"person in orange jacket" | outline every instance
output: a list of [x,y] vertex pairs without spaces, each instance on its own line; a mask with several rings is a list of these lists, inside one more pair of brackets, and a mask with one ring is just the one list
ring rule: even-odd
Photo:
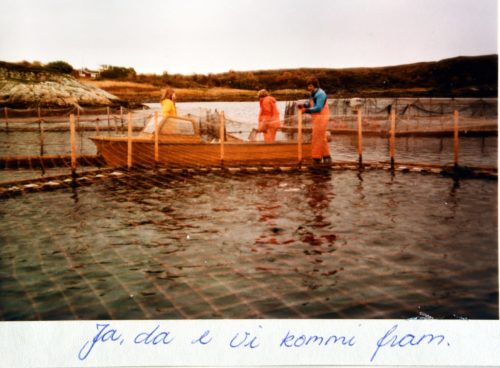
[[275,98],[269,95],[268,91],[262,88],[258,93],[260,108],[259,116],[258,121],[258,131],[264,133],[264,143],[271,143],[275,142],[276,133],[277,129],[281,127],[279,110],[278,112]]
[[319,81],[315,78],[311,78],[307,80],[307,88],[311,95],[310,100],[304,104],[299,106],[303,113],[307,113],[311,115],[312,125],[312,143],[311,152],[313,163],[318,164],[322,163],[327,164],[331,164],[331,160],[330,151],[327,138],[327,131],[329,119],[329,112],[327,96],[324,90],[320,88]]

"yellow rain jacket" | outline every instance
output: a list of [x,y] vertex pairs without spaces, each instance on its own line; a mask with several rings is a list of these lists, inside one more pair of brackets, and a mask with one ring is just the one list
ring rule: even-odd
[[175,105],[172,100],[171,100],[167,98],[162,101],[161,102],[162,113],[164,117],[169,116],[176,116],[176,109]]

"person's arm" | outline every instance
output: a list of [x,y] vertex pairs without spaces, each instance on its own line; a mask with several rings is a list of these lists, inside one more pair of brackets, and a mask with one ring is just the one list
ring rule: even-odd
[[272,115],[273,109],[272,102],[271,98],[270,98],[265,97],[262,101],[259,116],[259,129],[260,131],[264,131],[268,128],[266,125]]
[[264,98],[262,106],[262,115],[268,118],[271,116],[272,116],[273,108],[273,103],[271,98]]
[[327,96],[325,95],[327,94],[322,91],[318,91],[315,96],[315,101],[314,107],[310,108],[306,108],[305,111],[307,113],[316,113],[320,112],[323,108],[326,102]]
[[301,103],[300,103],[297,105],[299,109],[305,108],[309,108],[310,104],[309,100],[305,101],[307,102]]
[[263,118],[263,100],[259,101],[260,109],[259,107],[258,125],[258,131],[261,132],[263,131],[263,127],[264,123]]
[[172,101],[167,99],[162,102],[162,110],[163,116],[168,116],[173,115],[174,107],[174,105]]
[[161,103],[162,115],[167,117],[168,113],[167,101],[165,100],[164,99]]

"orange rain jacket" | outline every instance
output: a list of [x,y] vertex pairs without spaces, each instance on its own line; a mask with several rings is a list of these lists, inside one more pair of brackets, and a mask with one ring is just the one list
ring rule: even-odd
[[[330,150],[327,139],[326,132],[328,127],[329,117],[329,111],[328,102],[326,99],[326,95],[324,91],[318,88],[312,94],[312,98],[307,105],[308,109],[304,111],[311,114],[312,128],[311,155],[313,159],[319,159],[330,156]],[[322,94],[324,98],[324,104],[319,112],[312,112],[318,109],[315,107],[315,103]]]
[[264,132],[264,141],[267,143],[272,143],[275,141],[276,131],[279,127],[281,127],[279,110],[278,112],[275,98],[271,96],[265,96],[259,100],[260,105],[259,120],[259,131]]

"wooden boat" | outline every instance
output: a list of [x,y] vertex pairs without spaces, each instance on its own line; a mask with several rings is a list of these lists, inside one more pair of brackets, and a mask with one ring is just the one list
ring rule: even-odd
[[[311,163],[311,143],[302,143],[299,148],[298,142],[283,142],[269,143],[244,141],[226,133],[223,140],[210,138],[200,134],[200,130],[205,131],[195,119],[188,117],[165,117],[158,125],[158,140],[149,125],[138,136],[124,137],[98,136],[90,139],[95,143],[99,154],[103,157],[107,165],[112,166],[143,165],[152,165],[159,164],[174,167],[216,167],[269,166],[292,166],[300,163],[306,165]],[[217,131],[219,127],[213,127],[212,131]]]

